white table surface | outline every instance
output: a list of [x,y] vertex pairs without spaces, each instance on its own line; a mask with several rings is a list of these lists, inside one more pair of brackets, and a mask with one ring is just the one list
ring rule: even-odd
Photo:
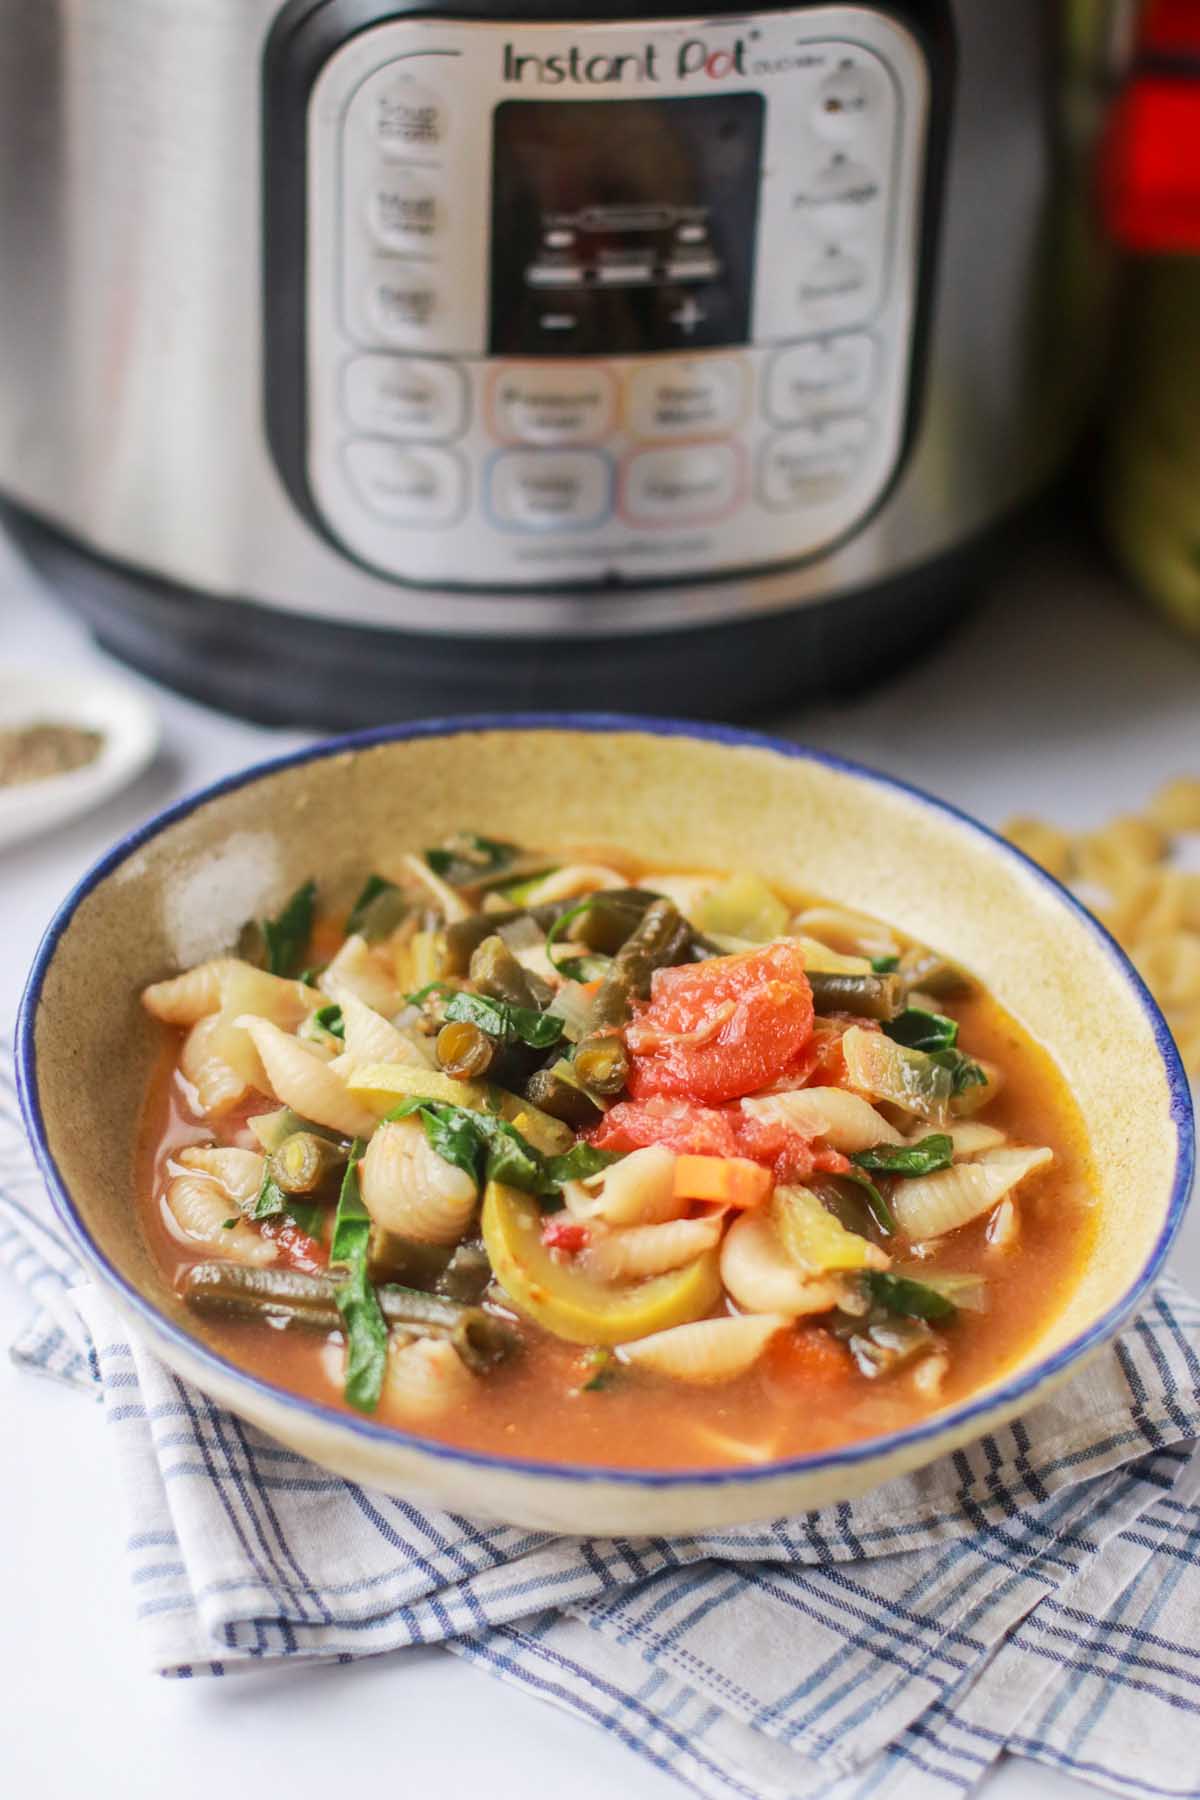
[[[435,1649],[411,1650],[345,1668],[258,1673],[218,1682],[166,1682],[145,1673],[123,1566],[124,1523],[99,1407],[0,1361],[4,1475],[0,1492],[0,1787],[27,1800],[86,1794],[93,1800],[211,1800],[215,1793],[276,1792],[282,1775],[289,1800],[330,1800],[349,1770],[425,1800],[450,1800],[478,1781],[493,1800],[526,1800],[530,1792],[675,1800],[685,1790],[592,1729]],[[811,709],[785,723],[789,732],[909,778],[994,823],[1013,810],[1037,810],[1076,826],[1140,804],[1163,777],[1200,768],[1200,656],[1135,608],[1119,582],[1066,534],[1030,548],[937,656],[856,703]],[[162,711],[163,750],[152,770],[94,816],[0,857],[0,1023],[10,1025],[36,941],[57,902],[110,842],[179,794],[300,740],[235,722],[143,683]],[[74,621],[49,600],[0,540],[0,659],[77,668],[103,660]],[[988,1800],[1053,1800],[1084,1791],[1068,1779],[1019,1761],[1004,1763],[984,1784]],[[0,1343],[13,1338],[28,1309],[20,1290],[0,1276]],[[1175,1252],[1178,1273],[1200,1286],[1200,1211]]]

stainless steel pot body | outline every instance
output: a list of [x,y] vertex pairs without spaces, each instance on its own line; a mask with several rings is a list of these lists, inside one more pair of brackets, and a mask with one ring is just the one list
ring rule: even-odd
[[1035,0],[958,0],[945,13],[953,60],[931,234],[920,240],[928,302],[923,360],[900,472],[866,520],[819,555],[704,579],[629,581],[583,592],[567,580],[526,590],[393,579],[319,529],[288,490],[268,440],[264,411],[264,348],[278,324],[264,302],[263,52],[277,14],[276,0],[0,0],[0,497],[103,558],[190,589],[318,618],[412,632],[513,638],[651,633],[773,614],[902,577],[968,541],[1046,483],[1072,443],[1098,306],[1096,272],[1079,187],[1114,42],[1104,8],[1096,8],[1095,31],[1068,42],[1058,8]]

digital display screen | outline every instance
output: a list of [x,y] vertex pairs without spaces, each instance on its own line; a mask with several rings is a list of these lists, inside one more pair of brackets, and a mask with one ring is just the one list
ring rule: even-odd
[[764,104],[760,93],[739,93],[647,101],[508,101],[494,115],[490,343],[492,354],[566,356],[681,350],[745,342],[749,336]]

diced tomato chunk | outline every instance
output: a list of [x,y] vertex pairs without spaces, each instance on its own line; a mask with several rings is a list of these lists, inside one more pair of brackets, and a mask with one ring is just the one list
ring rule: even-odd
[[574,1255],[586,1248],[590,1240],[590,1234],[587,1226],[580,1222],[562,1218],[550,1218],[543,1223],[541,1234],[542,1243],[548,1248],[560,1250]]
[[285,1214],[280,1218],[264,1220],[262,1227],[262,1235],[277,1242],[285,1266],[307,1273],[323,1272],[328,1267],[328,1253],[320,1242],[301,1230],[292,1219]]
[[748,952],[655,971],[649,1002],[642,1007],[624,1033],[631,1060],[628,1088],[635,1101],[657,1096],[676,1096],[712,1106],[753,1092],[777,1079],[800,1057],[813,1031],[813,1004],[801,946],[782,940]]
[[599,1148],[625,1153],[652,1144],[663,1144],[680,1154],[749,1159],[771,1169],[777,1181],[804,1181],[817,1168],[840,1173],[850,1166],[843,1155],[826,1147],[818,1148],[793,1126],[780,1121],[756,1119],[746,1114],[737,1102],[715,1109],[664,1096],[653,1096],[646,1100],[622,1102],[614,1106],[589,1134],[590,1141]]

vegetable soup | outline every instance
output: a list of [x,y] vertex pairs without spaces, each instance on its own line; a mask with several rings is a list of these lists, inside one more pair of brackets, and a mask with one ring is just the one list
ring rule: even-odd
[[1092,1186],[1079,1114],[1050,1059],[965,971],[875,919],[769,886],[753,873],[659,871],[607,850],[540,853],[467,832],[368,876],[348,911],[305,884],[275,918],[250,923],[232,953],[150,986],[143,1003],[168,1029],[144,1118],[142,1191],[146,1235],[212,1344],[238,1363],[288,1388],[445,1442],[527,1458],[646,1468],[769,1462],[897,1430],[997,1379],[1053,1322],[1092,1240]]

